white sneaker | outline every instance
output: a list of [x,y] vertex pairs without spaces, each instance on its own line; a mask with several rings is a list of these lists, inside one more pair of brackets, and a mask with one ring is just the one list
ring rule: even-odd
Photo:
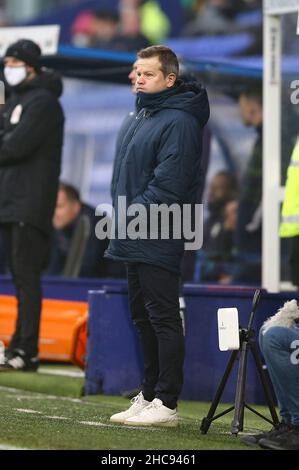
[[159,398],[155,398],[149,405],[136,415],[125,420],[124,424],[128,425],[141,426],[153,426],[176,427],[178,424],[178,418],[176,409],[173,410],[163,405],[163,403]]
[[113,422],[122,423],[127,419],[138,414],[139,413],[150,404],[150,402],[144,399],[143,393],[141,392],[131,400],[132,405],[126,411],[118,413],[115,414],[110,417],[110,421]]

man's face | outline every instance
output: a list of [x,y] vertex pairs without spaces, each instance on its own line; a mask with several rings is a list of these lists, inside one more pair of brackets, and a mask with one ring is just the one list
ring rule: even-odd
[[66,227],[75,220],[79,213],[81,208],[81,204],[77,201],[68,199],[68,198],[64,190],[59,190],[58,193],[56,206],[53,219],[53,225],[55,229],[60,230]]
[[34,74],[35,76],[35,72],[34,68],[28,65],[24,62],[12,56],[8,56],[4,58],[4,66],[14,68],[25,67],[27,76],[27,79],[33,77]]
[[100,18],[96,18],[94,16],[91,20],[90,25],[90,34],[95,38],[99,39],[108,40],[107,41],[111,39],[116,36],[117,30],[117,23],[112,21]]
[[137,64],[136,73],[137,74],[136,83],[135,87],[137,92],[152,93],[157,93],[166,90],[174,85],[176,79],[176,75],[172,73],[164,77],[164,76],[161,70],[161,64],[159,60],[158,55],[150,58],[141,58],[137,60]]
[[136,93],[136,89],[135,87],[137,75],[136,71],[137,67],[137,61],[135,61],[132,67],[132,69],[128,77],[131,82],[132,88],[132,92],[135,93]]
[[228,183],[227,185],[227,180],[224,176],[220,175],[215,175],[210,184],[208,196],[208,200],[210,203],[214,203],[219,201],[223,202],[224,201],[225,202],[227,198],[227,194],[229,190]]
[[239,106],[240,114],[242,121],[245,126],[251,126],[252,124],[252,106],[250,101],[246,96],[242,95],[241,95],[239,99]]
[[254,99],[250,99],[244,95],[239,96],[239,103],[240,115],[244,125],[247,126],[258,126],[262,124],[263,118],[263,110],[261,105]]

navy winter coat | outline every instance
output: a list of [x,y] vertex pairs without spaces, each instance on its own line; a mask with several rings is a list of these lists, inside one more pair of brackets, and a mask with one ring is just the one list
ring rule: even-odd
[[[150,204],[181,204],[194,203],[201,175],[202,130],[209,117],[209,105],[206,90],[197,83],[185,83],[179,80],[177,85],[162,92],[153,94],[143,93],[137,93],[137,113],[136,118],[131,120],[119,147],[118,164],[114,174],[113,195],[113,201],[116,215],[118,211],[118,196],[126,196],[128,205],[136,203],[142,204],[148,208]],[[106,256],[127,262],[141,262],[156,265],[179,274],[184,250],[184,239],[155,240],[149,239],[140,239],[132,240],[127,238],[111,240]],[[119,222],[116,218],[116,227]]]

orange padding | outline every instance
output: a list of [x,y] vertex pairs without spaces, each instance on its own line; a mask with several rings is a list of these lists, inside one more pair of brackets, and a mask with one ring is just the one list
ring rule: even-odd
[[[39,343],[40,358],[43,359],[67,362],[74,362],[83,368],[85,360],[87,333],[88,304],[84,302],[44,299],[42,306],[42,312]],[[0,295],[0,340],[8,345],[14,331],[17,312],[17,303],[15,297]]]

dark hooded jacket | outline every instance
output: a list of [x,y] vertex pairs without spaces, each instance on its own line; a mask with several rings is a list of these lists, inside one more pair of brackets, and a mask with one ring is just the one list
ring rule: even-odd
[[197,83],[185,83],[179,80],[177,85],[162,92],[153,94],[143,93],[137,93],[137,112],[136,117],[130,121],[122,140],[117,157],[118,164],[114,172],[112,195],[116,218],[116,239],[111,240],[107,253],[108,257],[129,262],[141,262],[156,265],[179,274],[184,250],[184,239],[145,239],[141,238],[134,240],[128,238],[122,239],[117,236],[120,223],[119,217],[123,218],[123,214],[118,214],[118,202],[120,196],[126,196],[127,206],[136,203],[144,205],[148,210],[151,204],[191,204],[195,202],[196,195],[201,179],[202,130],[209,117],[209,105],[206,90]]
[[62,82],[59,76],[49,70],[42,70],[35,78],[18,86],[13,88],[5,105],[0,111],[0,223],[9,223],[20,222],[32,225],[46,233],[50,232],[53,214],[55,207],[61,163],[61,157],[63,141],[64,115],[58,99],[62,92]]

